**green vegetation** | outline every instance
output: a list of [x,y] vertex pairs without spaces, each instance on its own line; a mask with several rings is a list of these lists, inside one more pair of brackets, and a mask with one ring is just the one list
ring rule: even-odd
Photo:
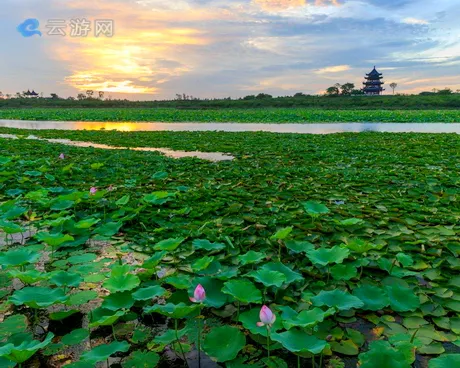
[[[415,363],[432,368],[458,367],[460,356],[460,279],[459,275],[460,143],[459,135],[361,133],[320,136],[269,133],[159,132],[22,131],[0,128],[0,133],[31,134],[128,146],[168,147],[175,149],[229,152],[237,159],[216,163],[191,158],[175,160],[150,152],[83,149],[24,139],[0,140],[0,269],[0,365],[10,367],[23,364],[45,365],[71,363],[68,367],[90,367],[113,356],[125,367],[183,366],[183,357],[199,346],[203,353],[225,367],[357,367],[412,367]],[[207,293],[202,305],[194,289],[200,283]],[[263,304],[269,307],[276,319],[266,311],[261,326],[259,312]]]
[[95,98],[81,93],[78,99],[70,98],[64,99],[52,94],[52,98],[18,98],[0,99],[0,108],[91,108],[168,108],[191,109],[220,109],[285,108],[335,109],[356,109],[373,110],[377,109],[412,110],[460,109],[460,94],[447,89],[436,92],[424,92],[419,95],[391,95],[392,91],[386,91],[387,95],[375,96],[355,95],[361,92],[353,89],[352,84],[347,83],[343,85],[338,84],[329,91],[330,95],[324,96],[314,96],[297,93],[293,96],[274,97],[264,93],[252,95],[237,99],[226,98],[222,99],[198,99],[184,95],[179,95],[173,100],[151,101],[136,101]]
[[447,123],[460,122],[460,110],[377,110],[373,111],[359,110],[341,110],[293,109],[282,108],[274,109],[236,109],[202,110],[152,109],[89,109],[53,109],[10,109],[0,110],[0,119],[74,121],[91,121],[140,122],[144,121],[159,122],[230,122],[253,123],[306,123],[329,122],[441,122]]

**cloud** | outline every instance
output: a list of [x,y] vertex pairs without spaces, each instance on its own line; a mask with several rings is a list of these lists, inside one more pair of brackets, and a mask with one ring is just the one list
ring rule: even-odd
[[333,73],[337,73],[346,71],[350,70],[350,66],[348,65],[336,65],[338,66],[333,66],[322,68],[316,71],[317,74]]
[[430,23],[427,21],[422,19],[412,18],[414,17],[403,18],[402,22],[406,24],[417,25],[427,25]]

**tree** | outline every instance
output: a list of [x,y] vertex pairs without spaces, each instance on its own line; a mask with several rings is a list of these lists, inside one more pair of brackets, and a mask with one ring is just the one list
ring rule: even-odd
[[394,82],[393,81],[390,85],[391,89],[392,87],[393,93],[394,94],[395,92],[396,87],[397,89],[398,84]]
[[100,99],[102,100],[104,97],[104,91],[100,91],[98,92],[99,98]]
[[303,92],[299,92],[293,95],[295,96],[292,97],[296,98],[299,98],[306,97],[306,94],[302,93]]
[[335,96],[339,95],[340,91],[339,88],[335,85],[328,88],[327,87],[326,94],[329,96]]
[[55,93],[51,93],[50,95],[52,99],[59,99],[59,96]]
[[92,98],[92,97],[94,93],[94,91],[92,90],[87,90],[86,92],[87,98]]
[[0,98],[3,98],[3,94],[0,90]]
[[449,88],[447,87],[442,90],[439,90],[437,93],[437,94],[442,95],[449,95],[453,93],[453,91]]
[[85,94],[81,93],[80,92],[77,96],[78,101],[79,100],[83,100],[87,98],[86,97]]
[[254,98],[259,99],[271,99],[272,97],[271,95],[263,93],[260,93]]
[[341,90],[341,94],[344,95],[351,95],[352,91],[354,90],[355,86],[353,83],[346,83],[340,86]]

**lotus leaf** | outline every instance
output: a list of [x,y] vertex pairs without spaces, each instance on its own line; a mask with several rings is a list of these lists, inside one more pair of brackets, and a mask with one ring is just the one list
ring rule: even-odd
[[244,303],[260,303],[262,300],[262,295],[259,289],[257,289],[253,283],[248,280],[244,279],[239,279],[235,280],[232,280],[225,282],[221,292],[230,295],[237,300]]
[[336,289],[331,291],[322,291],[316,296],[312,298],[313,305],[317,306],[321,306],[325,305],[329,307],[334,307],[340,310],[348,310],[354,308],[360,308],[364,306],[364,303],[358,298],[352,295],[347,292],[340,290]]
[[26,305],[32,308],[45,308],[55,304],[65,303],[68,298],[62,289],[53,289],[45,287],[25,287],[25,288],[15,291],[11,297],[10,297],[9,301],[16,305]]
[[218,362],[224,362],[235,359],[237,355],[244,347],[246,343],[246,339],[243,333],[237,328],[229,326],[215,327],[205,336],[203,347],[204,351],[214,360]]
[[328,344],[327,342],[319,339],[314,336],[307,334],[305,331],[295,328],[288,331],[280,333],[275,333],[271,334],[271,339],[280,343],[288,350],[295,353],[304,353],[319,354],[325,349]]

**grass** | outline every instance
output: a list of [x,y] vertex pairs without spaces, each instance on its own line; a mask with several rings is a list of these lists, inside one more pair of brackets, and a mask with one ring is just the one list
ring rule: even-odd
[[143,109],[127,108],[79,108],[69,109],[48,108],[44,109],[0,109],[0,119],[72,121],[103,121],[126,122],[141,122],[145,121],[158,122],[225,122],[248,123],[317,123],[340,122],[385,122],[416,123],[441,122],[445,123],[460,122],[460,110],[330,110],[295,108],[240,109],[194,110],[182,110],[162,108]]
[[[181,366],[181,359],[171,363],[163,352],[167,345],[181,356],[198,345],[197,325],[203,326],[201,345],[205,354],[229,367],[239,364],[298,367],[321,366],[376,367],[384,360],[390,366],[411,367],[416,360],[429,367],[457,365],[459,356],[460,280],[458,274],[460,245],[458,238],[460,137],[453,134],[402,134],[368,133],[319,136],[269,133],[30,131],[0,129],[0,133],[30,134],[133,147],[146,146],[177,149],[228,152],[236,157],[235,161],[214,163],[191,158],[176,160],[149,152],[82,149],[29,140],[0,140],[0,229],[17,234],[0,248],[0,313],[6,316],[0,327],[0,346],[9,343],[21,351],[15,341],[45,341],[30,359],[49,361],[66,357],[67,348],[78,345],[86,353],[73,357],[74,367],[90,366],[114,354],[128,368],[149,360],[150,365]],[[256,326],[259,310],[264,302],[278,317],[268,336],[266,328]],[[198,282],[206,288],[207,296],[202,309],[188,300]],[[22,292],[11,288],[13,278],[24,279]],[[5,360],[20,359],[6,348],[0,351]],[[18,244],[29,227],[39,233]],[[95,197],[88,194],[91,186],[98,187]],[[46,301],[37,306],[39,295],[47,295]],[[89,328],[81,321],[89,319]],[[63,151],[65,160],[57,158]]]

